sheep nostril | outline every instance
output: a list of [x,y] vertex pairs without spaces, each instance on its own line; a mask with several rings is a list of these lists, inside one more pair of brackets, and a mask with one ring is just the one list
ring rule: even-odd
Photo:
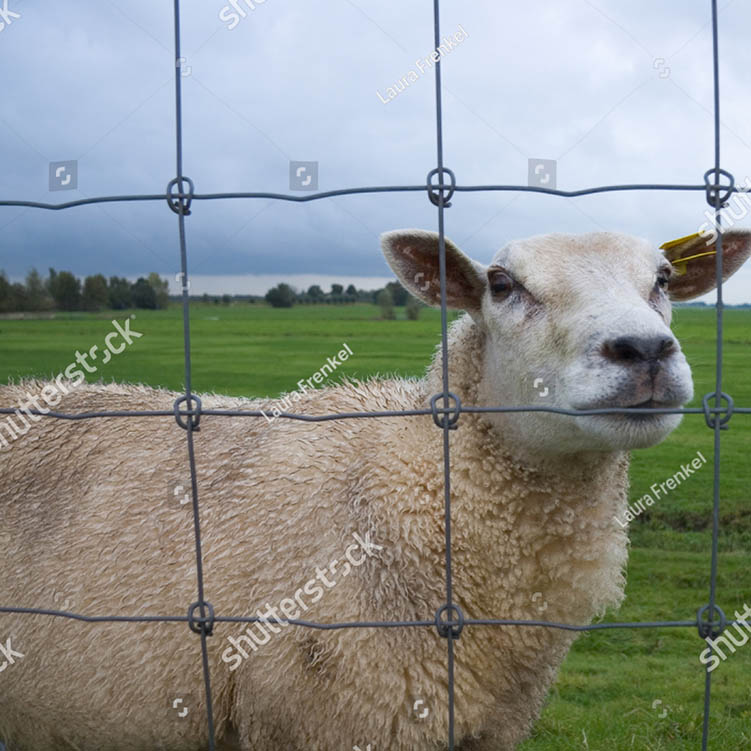
[[608,359],[614,362],[624,364],[637,361],[655,361],[669,357],[677,350],[675,340],[670,337],[646,337],[624,336],[605,342],[602,348],[603,355]]

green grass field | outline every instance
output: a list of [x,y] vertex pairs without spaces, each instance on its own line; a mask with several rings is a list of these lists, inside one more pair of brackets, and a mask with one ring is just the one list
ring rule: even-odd
[[[581,638],[569,654],[533,737],[523,745],[523,751],[642,749],[700,749],[704,674],[698,656],[704,645],[693,628],[597,631]],[[260,305],[194,304],[191,313],[194,390],[271,397],[294,388],[298,379],[309,377],[346,342],[355,353],[338,372],[351,378],[380,374],[422,375],[440,336],[439,312],[422,309],[419,321],[381,321],[374,305],[308,306],[279,311]],[[635,452],[632,465],[632,502],[646,493],[652,483],[664,482],[701,450],[708,463],[632,522],[627,598],[622,608],[606,620],[691,620],[708,599],[711,532],[713,435],[699,415],[685,417],[681,427],[657,448]],[[718,602],[728,616],[751,601],[751,494],[747,457],[751,444],[751,416],[736,415],[722,438],[722,494]],[[80,352],[103,342],[114,318],[123,321],[131,312],[57,315],[54,319],[0,320],[0,382],[27,376],[55,376]],[[166,311],[136,311],[130,327],[144,335],[90,378],[183,388],[182,316],[177,305]],[[710,749],[751,749],[751,642],[714,670]],[[691,406],[701,405],[701,395],[714,389],[715,349],[714,313],[710,310],[682,309],[676,312],[675,328],[694,371],[696,397]],[[751,311],[731,310],[726,312],[724,388],[739,406],[751,406]]]

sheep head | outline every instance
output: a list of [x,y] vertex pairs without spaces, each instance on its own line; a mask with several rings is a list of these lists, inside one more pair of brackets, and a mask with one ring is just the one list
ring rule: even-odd
[[[682,406],[694,396],[690,368],[670,327],[672,300],[688,300],[716,287],[714,247],[694,238],[663,253],[645,240],[614,233],[594,233],[585,235],[552,234],[511,242],[496,253],[488,267],[469,258],[446,238],[446,288],[448,308],[465,310],[485,334],[481,382],[478,386],[481,404],[509,406],[534,404],[573,409],[614,408],[670,408]],[[577,452],[627,450],[655,445],[679,425],[681,414],[569,416],[544,412],[489,414],[488,418],[518,452],[555,456]],[[438,234],[419,230],[400,230],[383,234],[382,246],[385,257],[404,287],[428,305],[440,305]],[[751,231],[731,230],[723,234],[723,276],[728,279],[751,254]]]

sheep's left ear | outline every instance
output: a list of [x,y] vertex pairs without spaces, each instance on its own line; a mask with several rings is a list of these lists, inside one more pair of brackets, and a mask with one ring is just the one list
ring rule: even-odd
[[[669,283],[668,292],[671,299],[680,301],[692,299],[712,290],[717,286],[716,271],[716,252],[717,236],[713,232],[708,238],[704,232],[664,244],[662,248],[665,256],[675,268]],[[723,231],[722,240],[723,262],[723,282],[735,273],[751,255],[751,230],[736,230]]]

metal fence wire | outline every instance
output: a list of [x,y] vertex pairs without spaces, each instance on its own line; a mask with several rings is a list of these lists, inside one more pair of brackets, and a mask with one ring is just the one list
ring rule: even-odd
[[[95,203],[164,200],[177,216],[181,262],[185,394],[176,400],[172,410],[108,411],[71,414],[30,410],[31,414],[62,420],[86,420],[100,418],[173,417],[186,434],[191,483],[197,575],[197,599],[183,616],[88,616],[61,610],[0,607],[0,613],[18,613],[56,616],[90,623],[107,622],[151,623],[156,622],[184,622],[200,637],[208,723],[208,749],[215,750],[215,735],[207,641],[216,623],[256,623],[262,618],[216,614],[209,600],[205,600],[198,489],[193,432],[197,429],[202,415],[261,418],[262,411],[218,409],[202,409],[200,398],[192,394],[188,270],[185,219],[194,200],[265,198],[290,201],[318,200],[332,196],[386,192],[425,191],[438,213],[442,354],[442,392],[433,396],[430,409],[341,413],[316,416],[284,412],[279,418],[315,422],[350,419],[431,415],[443,437],[446,600],[433,617],[418,621],[384,621],[323,623],[294,619],[279,620],[303,628],[318,629],[435,627],[445,641],[448,654],[448,750],[454,750],[454,644],[464,628],[476,626],[539,627],[578,631],[632,628],[684,627],[697,629],[700,639],[717,638],[727,626],[739,623],[728,619],[716,602],[717,588],[721,434],[734,414],[751,414],[751,407],[735,407],[732,397],[722,391],[723,363],[723,264],[721,210],[732,194],[739,192],[732,174],[720,167],[719,69],[717,0],[711,0],[713,55],[714,117],[714,166],[704,174],[704,184],[637,184],[601,186],[572,191],[517,185],[457,185],[453,171],[444,166],[440,58],[435,64],[436,168],[430,172],[424,185],[357,187],[297,196],[264,192],[195,194],[193,181],[183,174],[180,7],[180,0],[173,0],[174,21],[176,177],[169,182],[165,193],[95,197],[55,204],[26,201],[1,200],[0,205],[59,210]],[[716,360],[715,391],[704,395],[702,408],[612,408],[573,410],[542,406],[484,407],[465,405],[449,390],[444,215],[453,194],[458,191],[528,191],[570,197],[606,192],[641,190],[676,191],[704,191],[719,230],[716,248]],[[462,428],[459,420],[461,413],[520,412],[542,411],[577,416],[597,414],[702,414],[714,435],[714,459],[711,562],[708,603],[699,608],[693,620],[607,623],[584,626],[541,620],[467,619],[452,597],[450,466],[449,430]],[[708,749],[711,673],[706,666],[701,750]],[[435,49],[440,45],[440,0],[433,0],[433,26]],[[14,414],[12,408],[0,408],[0,414]]]

